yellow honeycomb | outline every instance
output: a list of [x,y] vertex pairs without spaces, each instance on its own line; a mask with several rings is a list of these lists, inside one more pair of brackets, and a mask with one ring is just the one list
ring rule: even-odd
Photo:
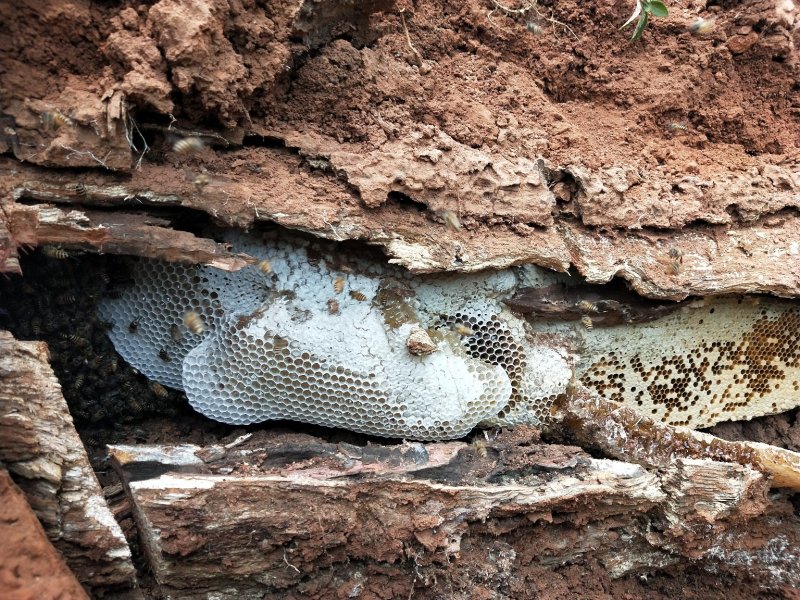
[[625,403],[650,416],[672,425],[702,428],[729,419],[741,420],[786,410],[797,405],[800,376],[800,310],[792,302],[775,300],[761,302],[745,298],[718,298],[696,303],[671,315],[649,323],[601,329],[583,333],[582,361],[579,373],[583,383],[607,399]]

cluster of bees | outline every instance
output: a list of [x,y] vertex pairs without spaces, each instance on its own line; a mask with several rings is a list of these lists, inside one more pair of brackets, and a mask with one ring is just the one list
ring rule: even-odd
[[111,257],[87,256],[78,257],[66,249],[56,246],[45,246],[21,258],[24,276],[0,277],[0,328],[9,330],[17,339],[45,341],[48,345],[51,363],[73,417],[78,424],[123,423],[158,414],[174,415],[185,409],[186,403],[181,394],[168,390],[158,383],[149,381],[119,357],[106,334],[111,324],[100,319],[96,312],[97,302],[105,295],[113,295],[126,281],[128,274],[119,261]]
[[594,325],[590,314],[599,312],[597,304],[587,300],[580,300],[577,305],[578,310],[582,313],[581,320],[581,324],[589,331],[593,330]]
[[[345,275],[338,275],[333,280],[333,290],[336,295],[341,295],[344,291],[346,280]],[[334,315],[339,313],[340,307],[339,301],[335,298],[330,298],[327,302],[328,310],[330,314]],[[356,290],[350,290],[348,293],[351,298],[359,302],[365,302],[368,298],[363,292]],[[340,265],[340,268],[346,272],[350,271],[349,267]]]

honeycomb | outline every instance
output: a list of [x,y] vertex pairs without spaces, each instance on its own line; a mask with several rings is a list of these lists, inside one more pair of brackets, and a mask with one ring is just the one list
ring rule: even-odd
[[[519,285],[514,271],[483,274],[413,278],[401,270],[359,257],[333,253],[323,244],[273,234],[264,239],[229,233],[227,239],[236,250],[270,262],[271,272],[265,274],[253,266],[231,273],[209,268],[142,260],[134,264],[131,287],[102,303],[100,314],[114,325],[109,334],[120,355],[151,379],[185,391],[191,405],[204,415],[230,424],[247,424],[272,419],[288,419],[386,436],[431,440],[460,437],[481,422],[496,420],[536,422],[546,415],[553,389],[566,384],[571,373],[563,353],[526,346],[523,322],[504,310],[500,301]],[[420,327],[428,331],[438,350],[426,356],[413,356],[405,344],[412,330]],[[183,315],[190,309],[200,313],[208,327],[201,337],[183,327]],[[453,331],[456,322],[470,327],[468,337]],[[527,352],[541,357],[529,362]]]
[[[526,338],[523,330],[512,331],[512,318],[502,318],[497,315],[463,312],[441,317],[439,328],[451,328],[456,325],[465,326],[474,333],[463,337],[462,344],[468,354],[488,364],[500,366],[507,374],[511,383],[512,391],[508,400],[495,415],[482,421],[484,425],[540,424],[546,421],[552,405],[558,394],[562,393],[572,374],[562,354],[544,346],[526,349],[518,340]],[[538,359],[532,364],[529,359]]]
[[[800,382],[800,309],[788,301],[723,298],[688,303],[669,315],[649,322],[588,329],[574,322],[527,322],[508,311],[503,304],[520,286],[545,287],[566,279],[531,267],[484,273],[413,276],[398,268],[315,241],[274,233],[262,237],[225,233],[233,249],[271,263],[267,274],[253,265],[232,274],[210,268],[141,260],[134,265],[130,287],[101,303],[100,314],[114,325],[109,334],[120,355],[149,378],[171,387],[185,390],[191,405],[207,416],[230,424],[247,424],[272,419],[288,419],[385,436],[432,440],[459,437],[476,425],[544,424],[555,398],[563,393],[573,374],[604,398],[621,402],[666,423],[699,428],[729,419],[748,419],[798,406]],[[406,347],[412,331],[427,333],[436,350],[418,357]],[[191,334],[182,324],[186,310],[198,311],[208,327],[202,336]]]
[[[646,415],[671,425],[703,428],[725,420],[745,420],[790,409],[798,405],[800,397],[800,312],[795,302],[726,297],[695,302],[668,316],[649,323],[606,328],[595,327],[592,331],[572,329],[581,358],[576,371],[583,383],[604,398],[624,403]],[[564,332],[563,325],[554,327]]]
[[340,353],[321,352],[314,339],[314,332],[321,324],[313,316],[299,326],[287,322],[292,318],[284,303],[277,303],[253,319],[232,319],[215,335],[189,353],[184,363],[184,386],[196,409],[212,418],[230,423],[249,423],[271,419],[288,419],[386,436],[402,435],[419,439],[438,439],[465,435],[478,421],[495,413],[510,393],[510,382],[503,370],[451,352],[441,351],[423,360],[412,360],[403,341],[404,328],[388,336],[383,334],[374,315],[343,339]]
[[131,276],[138,283],[121,291],[118,298],[99,303],[98,310],[100,317],[114,324],[109,335],[118,353],[150,379],[176,389],[182,389],[182,362],[188,352],[202,340],[202,336],[190,332],[183,323],[185,313],[193,309],[208,323],[215,323],[223,314],[217,291],[206,286],[211,280],[202,271],[209,270],[192,266],[158,261],[138,260],[131,266]]

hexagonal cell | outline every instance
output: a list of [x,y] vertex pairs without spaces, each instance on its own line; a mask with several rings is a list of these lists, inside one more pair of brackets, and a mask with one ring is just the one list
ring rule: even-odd
[[[342,254],[322,244],[275,235],[266,239],[230,233],[227,240],[235,249],[272,262],[268,276],[253,266],[231,274],[208,268],[139,260],[133,270],[134,284],[117,298],[103,300],[100,316],[114,324],[110,336],[120,354],[150,378],[175,388],[185,388],[192,403],[203,413],[224,421],[245,424],[272,418],[293,418],[382,435],[438,439],[460,435],[480,421],[490,424],[538,423],[547,418],[549,407],[572,376],[566,352],[529,341],[530,327],[504,309],[501,299],[510,296],[520,281],[516,271],[413,277],[393,267]],[[664,420],[701,427],[730,414],[744,415],[767,402],[773,413],[791,405],[800,385],[800,314],[792,304],[774,302],[754,308],[736,299],[722,299],[709,306],[695,306],[654,322],[620,327],[595,327],[590,335],[576,324],[533,324],[535,329],[569,338],[583,357],[578,369],[583,382],[605,398],[628,402]],[[403,333],[413,325],[429,331],[438,348],[424,358],[408,354]],[[200,336],[189,331],[182,320],[188,309],[196,311],[206,327]],[[329,310],[334,299],[338,310]]]

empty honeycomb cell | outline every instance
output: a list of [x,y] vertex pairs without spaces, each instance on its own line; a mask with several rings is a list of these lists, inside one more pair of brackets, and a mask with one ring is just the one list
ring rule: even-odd
[[[397,346],[389,366],[358,373],[338,364],[330,371],[330,357],[351,356],[355,361],[380,362],[387,349],[370,347],[379,332],[370,320],[370,308],[345,310],[340,319],[316,319],[326,299],[318,294],[295,295],[297,289],[323,290],[335,275],[324,261],[309,261],[303,243],[275,241],[265,244],[248,239],[235,241],[234,248],[271,261],[273,268],[269,278],[251,268],[229,274],[205,268],[140,261],[134,273],[135,284],[118,299],[106,301],[103,311],[115,325],[114,343],[124,357],[152,378],[178,388],[186,385],[189,398],[207,415],[230,422],[249,422],[270,418],[298,416],[317,423],[313,401],[323,397],[327,403],[323,424],[335,425],[331,416],[349,402],[371,432],[405,436],[404,427],[413,422],[413,434],[434,439],[468,431],[477,421],[492,414],[511,393],[509,377],[503,369],[474,358],[445,339],[436,358],[416,362]],[[242,332],[268,312],[283,325],[280,332],[263,339],[250,332],[217,350],[207,369],[191,371],[213,340],[227,339],[220,322]],[[195,309],[203,318],[208,329],[202,337],[185,332],[179,342],[168,338],[174,323],[179,323],[187,309]],[[366,298],[375,296],[380,280],[350,273],[343,291],[356,290]],[[441,277],[426,291],[452,302],[463,302],[463,293],[453,291]],[[380,411],[392,407],[392,393],[403,395],[393,429],[386,431]],[[280,414],[265,406],[265,392],[269,388],[290,401]],[[414,319],[413,313],[403,300],[402,314],[391,317],[396,326]],[[204,405],[203,393],[212,397],[231,396],[232,402]],[[482,277],[472,277],[469,286],[491,288]],[[126,332],[121,325],[128,316],[136,320],[136,327]],[[242,385],[252,371],[263,373],[259,379]],[[294,346],[298,339],[309,345],[306,351]],[[375,266],[363,271],[386,275]],[[198,395],[193,392],[203,385],[209,390]],[[450,419],[432,418],[451,411]],[[271,356],[275,364],[264,373]],[[497,278],[508,283],[508,273]],[[350,429],[365,430],[350,422]],[[496,301],[492,312],[500,312]],[[180,376],[174,366],[181,365]],[[391,389],[399,385],[400,393]]]

